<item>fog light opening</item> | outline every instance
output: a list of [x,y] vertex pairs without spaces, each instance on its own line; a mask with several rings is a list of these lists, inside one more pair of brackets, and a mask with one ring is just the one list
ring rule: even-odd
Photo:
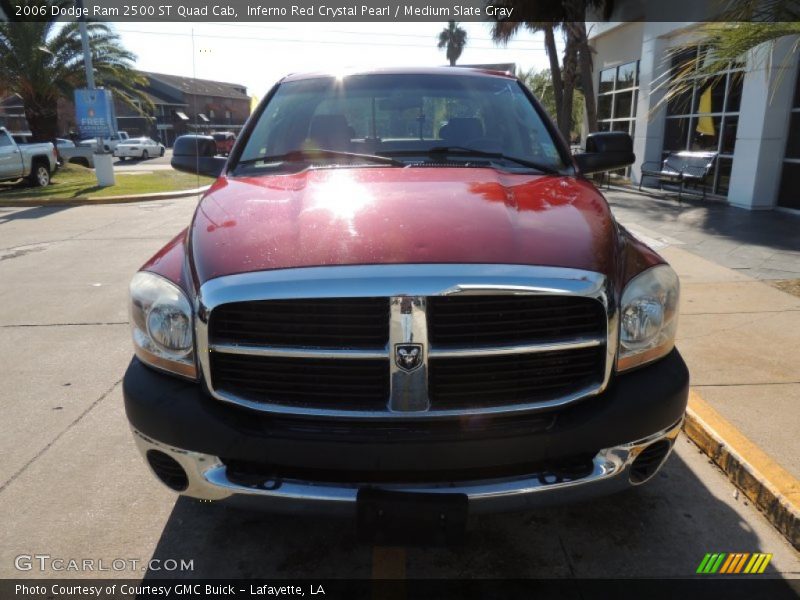
[[631,484],[638,485],[644,483],[653,477],[663,463],[667,456],[671,447],[670,441],[666,440],[660,440],[648,446],[638,455],[630,467],[629,477]]
[[168,487],[178,492],[186,490],[188,486],[188,477],[182,466],[174,459],[166,453],[156,450],[147,450],[146,457],[148,462],[158,478]]

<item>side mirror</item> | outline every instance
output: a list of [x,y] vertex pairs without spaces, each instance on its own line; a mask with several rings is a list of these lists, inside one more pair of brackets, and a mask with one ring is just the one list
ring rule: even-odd
[[175,170],[214,177],[218,177],[222,172],[227,161],[226,158],[216,156],[216,146],[214,140],[211,136],[191,135],[185,135],[177,138],[174,145],[171,165]]
[[633,142],[629,134],[622,132],[598,132],[587,135],[586,152],[573,156],[581,174],[586,175],[613,170],[625,167],[635,162],[635,155],[633,151]]

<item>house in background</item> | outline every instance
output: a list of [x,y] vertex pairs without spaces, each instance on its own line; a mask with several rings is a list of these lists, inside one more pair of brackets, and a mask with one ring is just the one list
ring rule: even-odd
[[13,135],[30,135],[29,127],[24,112],[24,105],[20,97],[15,94],[5,98],[0,98],[0,127],[4,127]]
[[[695,21],[667,22],[664,15],[645,14],[655,3],[638,3],[634,0],[618,0],[613,16],[626,22],[596,22],[591,24],[590,42],[596,53],[594,58],[599,130],[627,131],[633,136],[636,161],[630,173],[634,183],[639,183],[642,162],[659,162],[672,151],[693,150],[717,152],[717,159],[706,186],[707,193],[730,204],[752,210],[779,208],[800,210],[800,80],[797,54],[791,52],[792,40],[785,38],[773,45],[762,45],[740,63],[728,65],[714,82],[695,85],[690,95],[657,110],[653,110],[661,96],[657,88],[661,77],[669,68],[667,53],[671,47],[697,39],[699,24],[710,16],[702,13],[710,5],[689,0],[674,0],[683,7],[681,14]],[[645,178],[645,185],[656,185],[657,181]],[[670,15],[679,11],[670,3]]]
[[[176,137],[188,133],[209,133],[215,131],[231,131],[238,134],[250,114],[251,100],[244,85],[154,73],[144,72],[150,84],[144,89],[155,105],[155,122],[153,126],[158,137],[167,145],[172,145]],[[135,113],[123,116],[118,111],[118,120],[121,130],[128,117],[130,123],[134,123]]]
[[[143,72],[149,82],[142,90],[155,106],[154,114],[145,114],[141,108],[137,110],[115,99],[118,129],[125,131],[131,136],[149,136],[158,139],[167,146],[171,146],[176,137],[189,133],[210,133],[216,131],[240,131],[250,114],[251,102],[244,85],[153,73]],[[29,127],[24,115],[24,106],[19,96],[14,95],[0,100],[0,125],[19,135],[30,134]],[[63,137],[74,137],[76,129],[74,105],[71,98],[63,98],[58,101],[59,134]]]

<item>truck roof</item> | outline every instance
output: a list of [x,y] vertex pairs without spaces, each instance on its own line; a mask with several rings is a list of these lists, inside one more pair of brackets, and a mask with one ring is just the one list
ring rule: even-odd
[[281,81],[290,81],[310,79],[375,74],[428,74],[445,76],[464,75],[491,77],[500,77],[510,79],[515,79],[514,73],[477,68],[464,68],[444,66],[442,67],[393,67],[365,69],[361,68],[344,68],[338,71],[323,71],[299,73],[293,73],[284,77]]

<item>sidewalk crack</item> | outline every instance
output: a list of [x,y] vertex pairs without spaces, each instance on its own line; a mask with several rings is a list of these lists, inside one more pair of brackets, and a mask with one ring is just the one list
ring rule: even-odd
[[73,428],[115,389],[122,382],[122,378],[120,378],[98,398],[79,415],[64,429],[33,457],[29,460],[6,481],[0,487],[0,494],[13,482],[21,475],[35,462],[49,450],[62,436]]

